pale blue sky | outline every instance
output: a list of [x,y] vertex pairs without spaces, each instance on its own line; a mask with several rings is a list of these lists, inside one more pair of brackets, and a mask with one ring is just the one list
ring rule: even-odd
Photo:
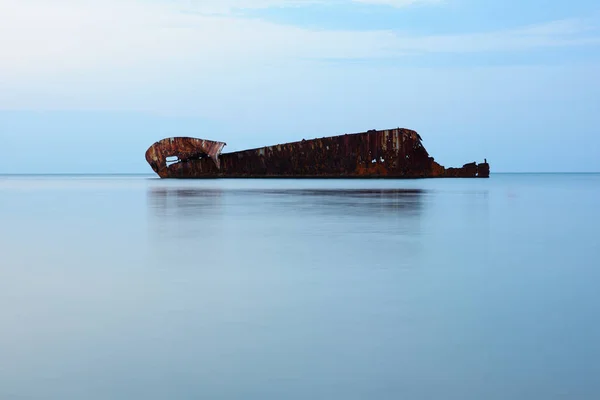
[[0,135],[3,151],[0,173],[110,173],[151,172],[144,159],[144,152],[154,141],[173,135],[186,135],[227,141],[226,151],[365,130],[404,127],[419,130],[431,155],[447,167],[488,158],[494,171],[600,171],[600,3],[591,0],[555,1],[534,0],[493,2],[469,0],[97,0],[0,0]]

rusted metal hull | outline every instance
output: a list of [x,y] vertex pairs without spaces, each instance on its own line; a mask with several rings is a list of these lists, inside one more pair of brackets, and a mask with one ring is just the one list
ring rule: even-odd
[[[154,171],[162,178],[397,178],[431,178],[454,177],[489,178],[489,164],[473,162],[458,168],[446,168],[437,163],[427,152],[418,133],[412,130],[399,128],[397,129],[372,131],[306,140],[229,153],[220,154],[226,143],[208,140],[182,137],[164,139],[152,145],[146,152],[146,159]],[[178,159],[172,163],[167,162],[170,156]]]

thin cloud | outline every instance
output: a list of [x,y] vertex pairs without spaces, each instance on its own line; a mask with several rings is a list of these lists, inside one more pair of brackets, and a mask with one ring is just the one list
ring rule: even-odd
[[453,35],[431,35],[420,36],[398,35],[396,45],[405,51],[432,53],[467,53],[490,52],[511,52],[533,49],[576,46],[600,44],[600,33],[598,21],[586,19],[567,19],[528,26],[515,29]]
[[368,4],[375,5],[384,5],[396,8],[401,8],[415,5],[420,4],[439,4],[443,2],[443,0],[353,0],[353,2],[358,3]]
[[397,8],[412,6],[418,4],[431,4],[442,3],[443,0],[189,0],[184,3],[180,2],[181,6],[201,12],[225,13],[241,9],[263,9],[277,7],[299,7],[315,5],[319,4],[324,5],[338,4],[338,5],[358,3],[373,5],[382,5]]
[[[327,58],[343,59],[396,57],[422,53],[466,53],[523,51],[531,49],[599,44],[598,21],[571,19],[510,30],[453,35],[413,35],[390,31],[340,31],[314,30],[253,19],[247,19],[231,16],[212,16],[181,13],[181,3],[142,2],[135,0],[105,0],[101,2],[84,2],[72,0],[23,0],[0,0],[0,75],[8,79],[22,79],[80,73],[115,71],[123,76],[130,74],[132,79],[159,74],[190,74],[213,73],[234,66],[248,70],[261,65],[277,63],[293,68],[297,60]],[[239,6],[252,3],[256,7],[277,4],[305,4],[311,0],[265,0],[231,1],[219,0],[228,7],[235,3]],[[377,0],[354,0],[368,2],[407,3],[407,1]],[[214,6],[215,1],[196,1],[195,5]]]

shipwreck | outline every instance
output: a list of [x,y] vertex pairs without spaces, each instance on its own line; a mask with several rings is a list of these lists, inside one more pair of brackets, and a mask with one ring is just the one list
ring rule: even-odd
[[155,173],[161,178],[197,179],[204,178],[412,178],[489,178],[490,169],[486,159],[483,163],[472,162],[456,168],[446,168],[435,161],[428,153],[423,145],[421,136],[415,131],[409,129],[397,128],[386,130],[378,130],[305,140],[227,153],[221,153],[227,143],[218,141],[188,137],[174,137],[161,140],[149,147],[145,155],[147,161]]

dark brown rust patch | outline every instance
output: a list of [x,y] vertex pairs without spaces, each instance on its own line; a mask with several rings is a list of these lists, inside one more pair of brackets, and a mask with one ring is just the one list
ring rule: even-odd
[[[260,178],[276,177],[299,178],[420,178],[443,177],[489,177],[489,163],[469,163],[460,168],[445,168],[437,163],[427,152],[418,133],[412,130],[399,128],[390,130],[371,131],[295,142],[224,154],[219,154],[226,143],[192,138],[170,138],[156,143],[146,152],[146,159],[161,178]],[[178,162],[168,165],[167,159],[170,155],[178,157]]]
[[[180,169],[190,169],[185,167],[193,166],[197,162],[201,160],[210,160],[210,164],[214,167],[213,170],[217,172],[220,168],[220,161],[219,156],[223,148],[226,144],[222,142],[185,137],[177,137],[164,139],[152,145],[147,151],[145,156],[147,161],[155,172],[162,178],[167,178],[172,177],[172,171]],[[170,165],[169,158],[175,158]],[[181,166],[185,168],[172,168],[174,166]],[[188,171],[192,174],[195,171]]]

